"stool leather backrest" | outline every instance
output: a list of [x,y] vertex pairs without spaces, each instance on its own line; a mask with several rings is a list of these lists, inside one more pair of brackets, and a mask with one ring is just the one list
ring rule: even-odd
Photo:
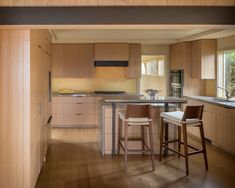
[[203,112],[204,105],[200,105],[196,106],[186,106],[186,108],[184,112],[184,115],[182,121],[185,121],[187,119],[198,119],[202,120]]
[[149,105],[138,105],[128,104],[126,110],[125,118],[127,119],[131,117],[135,118],[140,117],[138,118],[142,117],[146,117],[150,119],[151,119],[151,106]]

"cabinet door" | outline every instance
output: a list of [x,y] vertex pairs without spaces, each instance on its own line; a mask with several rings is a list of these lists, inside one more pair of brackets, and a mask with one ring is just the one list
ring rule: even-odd
[[212,141],[212,143],[214,143],[216,139],[216,113],[214,112],[209,112],[205,110],[204,109],[203,116],[203,121],[204,133],[206,138]]
[[63,48],[63,44],[57,44],[52,46],[53,50],[52,67],[53,67],[52,69],[53,77],[63,77],[63,51],[64,53]]
[[91,77],[93,75],[94,67],[94,45],[92,44],[79,44],[79,53],[78,62],[79,64],[77,72],[77,77]]
[[170,46],[170,69],[173,70],[180,70],[191,71],[191,42],[183,42],[175,44],[174,44]]
[[234,154],[235,154],[235,145],[234,136],[235,128],[234,124],[235,120],[235,110],[233,109],[228,109],[220,107],[218,111],[217,122],[217,135],[216,133],[217,139],[217,145],[221,147],[223,149]]
[[141,45],[139,44],[130,44],[129,47],[129,59],[128,68],[126,68],[126,77],[129,78],[140,78],[141,76]]
[[129,59],[129,45],[126,43],[96,43],[95,46],[95,60],[106,61],[110,60],[111,61],[128,61]]
[[192,44],[192,78],[203,79],[215,79],[215,69],[216,49],[216,40],[197,40],[199,41],[194,41]]
[[63,49],[63,77],[77,77],[79,68],[79,58],[80,54],[79,49],[79,45],[75,44],[64,44]]

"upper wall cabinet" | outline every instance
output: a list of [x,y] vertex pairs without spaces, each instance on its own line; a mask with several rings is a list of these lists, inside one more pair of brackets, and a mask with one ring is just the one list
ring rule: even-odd
[[216,53],[216,49],[217,45],[216,40],[212,39],[213,40],[199,40],[192,42],[192,78],[201,79],[215,79],[215,69]]
[[128,78],[140,78],[141,76],[141,45],[139,44],[130,44],[129,47],[129,58],[128,67],[126,69],[126,75],[124,75]]
[[94,68],[93,63],[94,65],[94,48],[93,44],[57,44],[53,45],[53,77],[91,77],[93,73]]
[[173,70],[182,70],[191,71],[191,42],[181,42],[179,43],[175,43],[177,44],[170,45],[170,69]]
[[129,59],[129,45],[126,43],[96,43],[95,46],[95,60],[98,61],[128,61]]

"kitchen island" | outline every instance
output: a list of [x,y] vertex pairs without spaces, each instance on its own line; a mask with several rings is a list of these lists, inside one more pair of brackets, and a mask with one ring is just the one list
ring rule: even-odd
[[[114,156],[116,153],[116,147],[117,143],[116,135],[117,129],[116,125],[117,121],[117,111],[124,110],[125,110],[125,106],[128,104],[150,104],[152,107],[152,116],[155,117],[155,121],[152,122],[157,125],[152,127],[155,127],[159,125],[160,113],[162,111],[168,111],[171,109],[170,108],[175,111],[177,106],[174,104],[178,104],[187,103],[187,99],[175,97],[157,97],[153,100],[149,100],[151,99],[145,97],[125,98],[117,97],[119,98],[103,98],[100,102],[100,113],[99,117],[101,117],[100,121],[100,143],[101,153],[104,154],[110,153],[105,149],[105,141],[106,139],[109,143],[111,139],[111,142],[112,152],[111,152]],[[111,137],[109,139],[105,138],[105,130],[110,131],[110,127],[112,127],[111,132],[112,133],[108,136]],[[168,140],[168,126],[166,126],[165,135],[165,139]],[[107,123],[107,119],[111,120],[111,125]],[[157,137],[158,132],[156,127],[155,131],[155,133]],[[106,111],[109,111],[108,115],[107,115]],[[109,116],[109,118],[108,118],[104,116]]]

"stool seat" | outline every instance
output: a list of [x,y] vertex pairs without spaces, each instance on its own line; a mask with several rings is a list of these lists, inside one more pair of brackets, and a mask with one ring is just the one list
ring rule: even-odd
[[200,119],[198,118],[187,119],[184,121],[182,120],[184,115],[184,112],[180,111],[175,111],[171,112],[163,112],[161,113],[161,117],[165,118],[162,120],[169,122],[167,123],[172,123],[178,125],[178,126],[182,126],[183,123],[185,123],[190,126],[199,126],[200,124]]
[[150,122],[153,120],[146,117],[131,117],[125,118],[125,112],[121,111],[120,113],[119,111],[119,118],[123,121],[127,122],[129,126],[130,125],[149,125],[149,121]]

